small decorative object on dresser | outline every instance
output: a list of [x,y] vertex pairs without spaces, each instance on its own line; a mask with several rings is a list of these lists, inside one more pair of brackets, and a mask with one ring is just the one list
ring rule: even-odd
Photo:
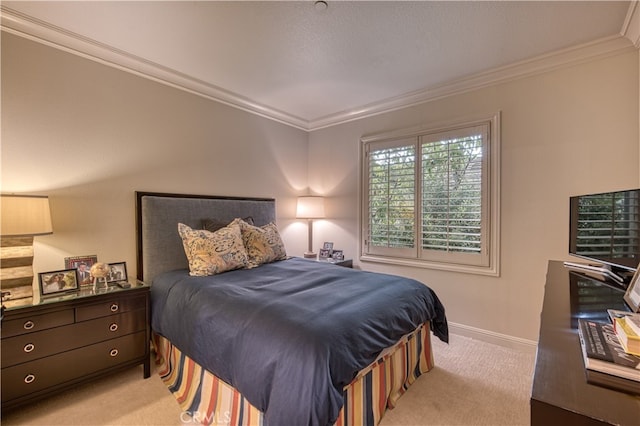
[[93,278],[93,282],[94,288],[98,286],[99,282],[103,282],[107,286],[107,282],[109,271],[107,264],[100,262],[93,264],[90,270],[91,275]]
[[62,270],[49,272],[39,273],[39,282],[40,292],[43,297],[56,296],[65,293],[79,290],[78,278],[76,269],[68,269],[66,270]]

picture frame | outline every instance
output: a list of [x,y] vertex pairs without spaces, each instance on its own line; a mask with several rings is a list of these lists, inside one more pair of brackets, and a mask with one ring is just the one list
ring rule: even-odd
[[330,255],[333,249],[333,242],[324,242],[323,244],[323,248],[324,250],[328,250]]
[[640,312],[640,267],[638,267],[631,280],[623,297],[628,306],[630,307],[633,312]]
[[333,260],[340,261],[344,260],[344,257],[343,250],[333,250],[332,254],[331,256]]
[[38,273],[38,278],[41,297],[49,297],[72,292],[79,290],[78,270],[74,268],[62,270]]
[[78,281],[81,286],[86,285],[91,285],[93,280],[90,273],[90,269],[93,264],[97,263],[97,255],[85,255],[83,256],[65,257],[65,269],[78,269]]
[[108,263],[107,266],[109,272],[107,276],[107,283],[128,281],[128,278],[126,266],[126,262],[119,262],[117,263]]
[[325,260],[330,258],[331,257],[331,253],[330,250],[324,248],[319,250],[319,259]]

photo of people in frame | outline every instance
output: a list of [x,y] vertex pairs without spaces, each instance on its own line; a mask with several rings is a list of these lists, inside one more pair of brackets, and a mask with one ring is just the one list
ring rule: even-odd
[[127,281],[128,277],[127,276],[126,266],[126,262],[122,262],[118,263],[112,263],[108,264],[108,269],[107,282],[109,283],[114,282]]
[[68,269],[66,270],[54,271],[50,272],[40,273],[39,276],[40,291],[42,296],[49,296],[79,290],[78,278],[76,269]]
[[332,255],[332,259],[335,261],[343,261],[344,259],[344,257],[343,250],[333,250]]
[[76,268],[78,272],[78,279],[79,285],[91,285],[93,280],[91,276],[90,271],[91,266],[97,262],[97,255],[88,255],[84,256],[69,257],[65,258],[65,268],[70,269]]

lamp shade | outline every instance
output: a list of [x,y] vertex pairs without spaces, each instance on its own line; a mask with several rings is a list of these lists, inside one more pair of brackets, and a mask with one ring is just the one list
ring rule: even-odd
[[14,195],[6,195],[2,194],[0,201],[0,235],[5,236],[28,236],[52,234],[52,226],[48,196]]
[[324,198],[317,196],[303,196],[298,198],[297,205],[297,210],[296,217],[304,219],[316,219],[325,217],[324,202]]

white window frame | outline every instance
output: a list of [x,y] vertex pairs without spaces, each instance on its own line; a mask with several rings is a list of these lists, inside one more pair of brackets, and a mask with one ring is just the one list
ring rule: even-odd
[[[361,261],[383,263],[493,276],[500,276],[500,112],[447,122],[361,137],[360,147],[359,220],[359,252]],[[415,247],[399,249],[375,248],[368,246],[369,206],[368,201],[369,169],[367,152],[370,146],[374,145],[378,148],[397,145],[410,140],[416,141],[416,158],[421,158],[422,140],[428,140],[430,135],[447,133],[454,134],[459,130],[462,134],[470,128],[487,125],[488,137],[483,148],[483,163],[482,242],[482,254],[477,256],[472,260],[467,256],[449,252],[442,252],[435,255],[432,250],[428,255],[420,248],[421,244],[419,237],[422,219],[420,214],[421,196],[421,166],[416,167],[416,201],[415,205],[416,241]]]

